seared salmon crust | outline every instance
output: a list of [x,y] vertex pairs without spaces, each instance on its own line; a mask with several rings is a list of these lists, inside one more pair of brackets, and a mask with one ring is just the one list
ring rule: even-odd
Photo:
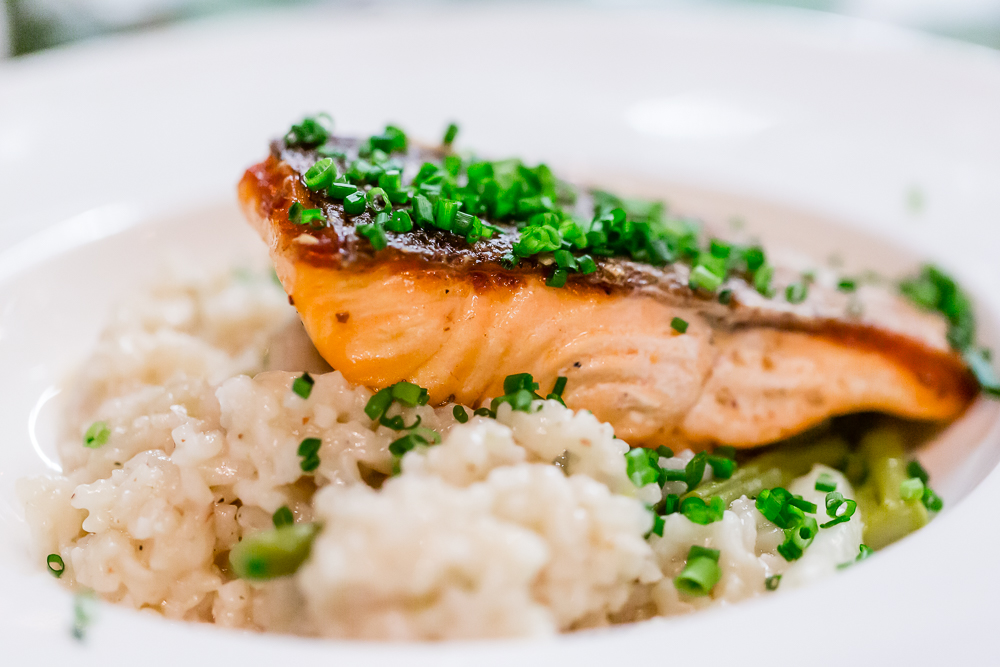
[[[620,258],[596,258],[597,272],[570,275],[564,288],[547,287],[551,259],[538,254],[511,268],[502,261],[519,237],[516,225],[490,221],[501,232],[471,244],[461,236],[418,226],[409,232],[388,234],[388,247],[378,251],[355,228],[373,222],[373,214],[346,215],[342,202],[305,188],[302,175],[321,157],[315,151],[276,142],[268,159],[248,169],[239,186],[240,202],[247,218],[268,245],[278,275],[319,353],[351,382],[377,389],[405,379],[427,388],[432,402],[456,401],[475,406],[501,393],[505,375],[530,372],[546,392],[560,375],[569,379],[564,399],[570,408],[590,410],[634,446],[667,444],[757,446],[796,434],[838,414],[875,410],[917,419],[949,420],[961,413],[977,393],[977,383],[946,340],[947,323],[886,289],[866,285],[852,296],[814,284],[801,304],[766,298],[739,276],[727,279],[732,298],[727,305],[688,286],[689,266],[679,262],[660,268]],[[404,181],[426,160],[441,160],[442,152],[412,147],[404,156]],[[318,228],[289,221],[289,207],[321,208],[326,221]],[[341,173],[358,153],[358,141],[336,138],[332,144],[347,156],[338,160]],[[779,291],[800,275],[779,269],[774,276]],[[674,317],[689,323],[683,335],[670,326]],[[577,202],[582,211],[591,204],[584,191]],[[847,307],[851,299],[863,306],[860,313]]]

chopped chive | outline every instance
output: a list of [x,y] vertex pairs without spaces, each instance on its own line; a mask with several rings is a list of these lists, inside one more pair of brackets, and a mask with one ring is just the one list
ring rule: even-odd
[[766,297],[770,298],[773,294],[773,289],[771,286],[774,270],[772,266],[765,264],[760,267],[754,274],[754,286],[757,292]]
[[597,266],[593,258],[589,255],[582,255],[577,258],[577,263],[581,274],[587,275],[596,272]]
[[397,415],[391,418],[383,415],[379,420],[380,425],[385,426],[395,431],[412,430],[416,428],[421,424],[422,418],[418,415],[415,422],[412,425],[406,426],[402,415]]
[[723,278],[715,274],[706,267],[702,265],[697,265],[691,272],[689,279],[689,288],[696,290],[700,289],[709,292],[714,292],[723,284]]
[[693,546],[685,566],[681,573],[674,580],[675,587],[681,592],[691,596],[704,596],[709,595],[722,576],[722,571],[717,561],[718,557],[714,558],[697,554]]
[[380,175],[378,179],[378,186],[387,192],[394,191],[399,191],[402,187],[402,173],[398,170],[390,170],[392,171],[387,171]]
[[401,457],[418,446],[427,443],[422,437],[416,434],[411,433],[394,440],[389,446],[389,452],[394,456]]
[[732,251],[732,245],[723,241],[720,239],[710,239],[709,251],[712,256],[722,259],[728,258]]
[[822,473],[817,477],[814,489],[823,492],[831,492],[836,490],[837,483],[833,476],[828,473]]
[[938,512],[942,510],[944,505],[944,500],[929,487],[925,487],[923,493],[922,502],[929,511]]
[[310,397],[315,381],[307,371],[301,376],[295,379],[292,386],[292,389],[294,393],[303,399],[307,399]]
[[309,437],[303,440],[300,444],[297,451],[298,456],[302,458],[300,466],[303,472],[313,472],[318,468],[320,461],[318,454],[323,442],[318,438]]
[[525,389],[521,389],[516,391],[494,399],[491,403],[490,409],[495,413],[503,403],[509,404],[513,410],[517,411],[530,412],[533,400],[540,397],[532,392]]
[[60,555],[54,553],[48,555],[46,559],[47,569],[54,577],[59,578],[62,576],[65,571],[65,565],[64,561]]
[[306,209],[302,210],[297,224],[308,225],[315,227],[322,227],[326,220],[326,219],[321,209],[316,208],[312,209]]
[[290,525],[294,523],[294,516],[289,507],[285,505],[276,510],[272,517],[272,522],[275,528],[280,528],[286,525]]
[[83,441],[85,447],[95,449],[107,444],[111,434],[111,430],[107,422],[103,421],[96,421],[89,427],[84,435]]
[[782,528],[788,527],[785,520],[781,515],[787,501],[792,495],[784,488],[778,487],[770,489],[764,489],[759,492],[755,501],[755,505],[759,512],[768,520]]
[[707,461],[707,454],[704,452],[699,452],[685,465],[685,480],[687,484],[687,491],[690,492],[702,481]]
[[458,134],[459,130],[458,125],[454,123],[450,123],[447,128],[444,134],[442,141],[442,145],[447,146],[451,146]]
[[661,468],[659,475],[658,482],[662,485],[667,482],[686,482],[686,473],[684,469],[676,470],[678,469]]
[[788,502],[793,506],[798,508],[807,513],[816,513],[817,509],[817,505],[805,500],[800,496],[793,496]]
[[377,213],[392,208],[391,202],[385,190],[380,187],[370,189],[366,196],[367,206]]
[[849,521],[851,517],[845,514],[836,517],[824,523],[819,526],[823,529],[827,529],[845,522]]
[[768,591],[776,591],[779,585],[782,575],[779,574],[768,577],[765,580],[765,589]]
[[401,457],[418,446],[435,444],[441,440],[439,434],[429,429],[418,429],[390,443],[389,448],[389,452],[394,456]]
[[340,149],[330,146],[320,146],[315,150],[318,154],[324,157],[328,157],[342,159],[346,158],[346,153]]
[[[976,323],[971,299],[960,287],[957,282],[938,267],[931,265],[925,265],[917,277],[902,281],[899,285],[900,292],[918,306],[938,313],[946,317],[949,323],[946,337],[951,346],[966,356],[974,350],[975,328]],[[999,391],[989,391],[988,385],[983,384],[989,395],[997,396]],[[978,377],[977,369],[972,367],[973,361],[967,358],[967,362]],[[995,390],[1000,390],[995,382],[990,384]],[[989,374],[993,375],[991,368],[987,368]]]
[[732,302],[733,292],[732,290],[727,288],[720,291],[718,297],[718,302],[723,305],[728,305]]
[[433,208],[429,200],[422,195],[416,195],[413,199],[412,210],[415,223],[423,227],[433,224],[434,217],[433,214]]
[[413,224],[408,212],[404,210],[398,210],[393,212],[389,221],[385,223],[385,227],[390,231],[401,233],[410,232],[413,228]]
[[300,462],[300,466],[303,472],[311,473],[317,469],[320,463],[319,455],[307,456]]
[[312,165],[304,174],[304,181],[307,188],[313,191],[318,191],[328,187],[338,175],[336,166],[332,158],[327,157],[319,160]]
[[706,557],[718,563],[721,554],[719,550],[693,545],[689,548],[688,559],[689,560],[693,558]]
[[701,525],[707,525],[723,519],[725,508],[724,502],[719,496],[712,497],[708,503],[698,496],[689,496],[680,501],[680,511],[686,518],[694,523]]
[[476,217],[464,212],[460,211],[455,214],[452,229],[453,232],[461,236],[471,235],[475,234],[474,226],[477,221]]
[[573,254],[569,250],[563,249],[555,250],[553,257],[558,267],[569,270],[575,270],[578,266],[577,261]]
[[681,318],[677,317],[673,317],[670,325],[673,330],[680,334],[685,334],[689,326],[688,322]]
[[[393,148],[393,138],[385,134],[380,135],[374,135],[369,138],[369,142],[372,147],[373,151],[381,151],[386,154],[392,152]],[[387,159],[387,155],[379,157],[383,160]]]
[[519,239],[512,249],[514,254],[523,257],[527,257],[546,252],[556,251],[562,243],[558,230],[550,226],[542,225],[540,226],[529,226],[522,230]]
[[708,455],[707,461],[713,472],[713,476],[718,479],[730,479],[735,471],[736,467],[736,462],[731,458],[713,455]]
[[838,290],[846,293],[850,293],[856,291],[857,287],[857,280],[844,278],[838,281],[837,288]]
[[805,548],[813,540],[819,529],[816,519],[807,516],[802,525],[795,529],[792,529],[793,539],[795,539],[801,548]]
[[393,400],[391,388],[384,388],[373,395],[368,401],[364,410],[367,416],[373,421],[378,421],[385,413],[392,403]]
[[662,445],[657,447],[655,451],[659,457],[668,459],[674,457],[674,451],[668,447]]
[[328,114],[322,113],[311,117],[306,117],[299,124],[294,124],[284,138],[288,145],[316,146],[327,142],[330,137],[330,129],[332,125],[332,119]]
[[557,288],[561,288],[565,286],[568,277],[568,273],[565,269],[557,268],[546,281],[546,286]]
[[778,553],[787,561],[793,561],[799,559],[810,545],[819,529],[816,519],[809,517],[805,517],[801,524],[796,527],[785,530],[785,541],[777,547]]
[[343,200],[348,196],[358,191],[357,186],[353,184],[344,182],[334,182],[328,187],[327,192],[328,196],[334,199]]
[[676,513],[679,511],[681,502],[679,494],[666,494],[661,502],[663,509],[663,514],[668,515]]
[[787,285],[785,293],[787,301],[792,304],[798,304],[804,301],[808,295],[808,287],[806,283],[802,282],[798,282]]
[[654,521],[653,526],[647,536],[654,535],[661,537],[663,536],[663,532],[665,525],[665,521],[663,516],[658,515],[654,514],[653,521]]
[[821,525],[821,528],[829,528],[835,525],[846,522],[853,516],[857,509],[857,503],[853,500],[844,498],[842,494],[836,491],[832,491],[827,493],[825,500],[826,514],[833,519]]
[[639,488],[658,482],[659,470],[657,462],[651,457],[652,451],[641,447],[637,447],[631,449],[625,453],[626,465],[626,473],[636,487]]
[[444,159],[444,166],[447,173],[453,177],[457,177],[463,166],[463,162],[460,156],[456,155],[447,155]]
[[411,194],[410,190],[403,188],[396,190],[387,190],[386,193],[391,204],[396,205],[405,205],[410,202]]
[[311,523],[292,523],[246,536],[234,546],[229,555],[229,560],[233,573],[241,579],[253,581],[264,581],[294,574],[308,557],[314,540],[319,531],[319,526]]
[[553,387],[551,394],[562,397],[568,382],[568,378],[564,376],[559,376],[556,380]]
[[437,202],[434,207],[433,225],[445,231],[451,231],[454,223],[455,217],[462,203],[451,199],[440,198]]
[[[408,138],[404,131],[397,127],[392,125],[387,125],[382,135],[373,136],[371,139],[373,146],[387,153],[396,152],[402,152],[406,151],[408,144]],[[378,144],[376,147],[376,139]]]
[[828,492],[825,498],[825,506],[828,515],[832,517],[837,515],[837,509],[845,500],[844,496],[838,492],[834,491],[832,492]]
[[766,262],[766,258],[763,248],[757,246],[744,249],[743,253],[743,261],[745,262],[747,271],[752,274],[756,273]]
[[343,204],[345,212],[349,215],[358,215],[364,212],[367,205],[365,193],[359,190],[355,190],[344,197]]
[[909,478],[918,478],[925,484],[927,484],[929,480],[929,475],[918,460],[914,459],[907,464],[906,472]]
[[838,565],[838,569],[844,569],[856,563],[866,559],[875,553],[873,549],[862,543],[859,548],[859,552],[855,559]]
[[384,227],[378,224],[361,224],[356,226],[355,231],[360,235],[368,239],[374,251],[379,251],[386,248],[388,244],[388,239],[386,235]]
[[405,381],[401,381],[391,386],[391,394],[393,399],[408,407],[414,407],[418,405],[422,394],[425,390],[413,383]]
[[493,411],[486,407],[481,407],[477,409],[472,413],[476,416],[482,416],[491,418],[495,419],[497,415]]
[[469,417],[464,407],[460,405],[455,405],[453,409],[453,416],[458,422],[463,424],[468,422]]
[[293,223],[299,224],[304,207],[300,202],[296,201],[290,205],[288,212],[288,220]]

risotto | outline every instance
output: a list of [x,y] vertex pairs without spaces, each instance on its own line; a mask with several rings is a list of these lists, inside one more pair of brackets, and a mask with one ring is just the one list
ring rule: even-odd
[[[676,614],[736,601],[821,579],[861,554],[863,519],[859,511],[817,532],[797,558],[786,558],[787,531],[761,513],[760,496],[699,504],[700,512],[663,509],[686,491],[692,469],[708,485],[734,467],[689,451],[633,450],[590,413],[570,411],[555,396],[520,407],[501,402],[493,417],[451,404],[435,407],[395,399],[372,419],[373,393],[346,382],[340,373],[272,370],[294,313],[270,277],[237,272],[212,278],[172,278],[120,309],[67,390],[65,435],[59,443],[63,474],[21,481],[20,489],[40,560],[60,563],[62,581],[113,602],[167,616],[236,628],[330,637],[403,640],[536,636]],[[823,515],[832,487],[852,507],[855,490],[840,471],[818,464],[787,486],[792,503]],[[437,432],[442,441],[418,437],[400,451],[400,432],[385,422],[417,433]],[[648,479],[652,469],[663,484]]]

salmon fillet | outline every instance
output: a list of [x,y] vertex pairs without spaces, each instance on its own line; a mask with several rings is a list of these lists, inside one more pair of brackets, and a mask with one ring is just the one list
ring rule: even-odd
[[[891,291],[868,286],[851,295],[814,285],[801,304],[763,297],[742,277],[727,279],[732,298],[726,305],[688,287],[690,267],[679,262],[659,267],[619,258],[597,258],[597,272],[571,275],[562,289],[545,285],[550,268],[541,257],[511,267],[504,259],[518,237],[515,226],[496,223],[497,235],[471,244],[459,236],[416,227],[410,232],[388,235],[388,247],[376,252],[355,226],[372,222],[371,211],[347,216],[342,203],[305,188],[302,176],[319,157],[315,151],[276,142],[268,159],[248,169],[238,187],[244,215],[267,244],[279,278],[319,353],[351,382],[377,389],[405,379],[427,388],[432,402],[457,401],[474,407],[502,393],[505,375],[530,372],[546,392],[560,375],[569,378],[564,398],[569,408],[590,410],[633,446],[667,444],[757,446],[796,434],[836,415],[872,410],[929,421],[956,418],[978,392],[976,382],[946,340],[946,321],[916,308]],[[326,222],[318,229],[289,221],[289,209],[295,203],[322,210]],[[438,151],[413,149],[406,153],[404,174],[414,173],[424,159],[441,159]],[[341,173],[357,152],[357,141],[336,138]],[[778,269],[773,280],[779,289],[801,276]],[[684,334],[670,326],[675,317],[689,323]],[[850,300],[863,306],[860,314],[848,307]]]

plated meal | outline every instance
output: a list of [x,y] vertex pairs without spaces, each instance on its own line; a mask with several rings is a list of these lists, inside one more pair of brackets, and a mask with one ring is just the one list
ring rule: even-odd
[[339,638],[426,640],[547,635],[669,616],[783,591],[832,576],[927,523],[944,505],[913,451],[928,431],[958,419],[977,397],[1000,395],[989,352],[977,345],[972,301],[946,273],[930,264],[903,278],[789,266],[734,230],[710,230],[658,203],[563,182],[546,167],[512,159],[493,161],[453,148],[458,128],[451,126],[438,146],[416,146],[397,126],[361,140],[333,135],[331,118],[321,115],[297,122],[239,182],[241,208],[269,251],[274,268],[173,275],[117,311],[96,349],[66,386],[60,475],[21,480],[20,489],[40,562],[73,589],[168,617],[254,630]]

